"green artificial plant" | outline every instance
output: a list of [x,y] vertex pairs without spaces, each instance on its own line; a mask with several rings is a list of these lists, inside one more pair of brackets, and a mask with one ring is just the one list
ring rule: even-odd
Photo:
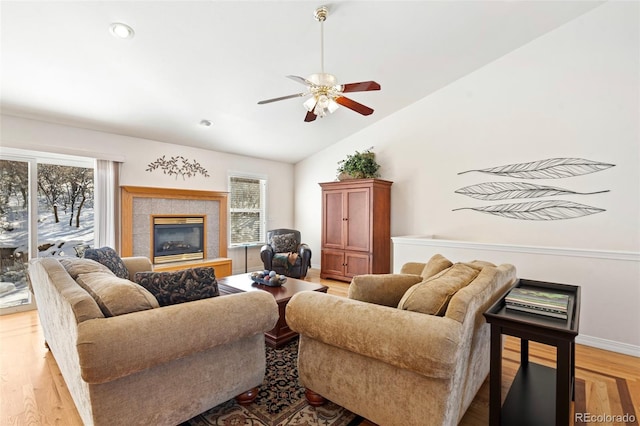
[[338,162],[339,168],[337,169],[338,175],[338,179],[353,178],[361,179],[362,178],[374,178],[379,177],[378,171],[380,166],[375,159],[375,153],[371,151],[373,147],[361,152],[356,151],[354,155],[347,155],[347,158]]

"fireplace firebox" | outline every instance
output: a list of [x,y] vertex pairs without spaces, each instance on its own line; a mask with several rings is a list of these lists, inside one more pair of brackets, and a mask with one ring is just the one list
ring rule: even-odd
[[152,262],[157,264],[177,261],[205,259],[205,216],[152,216]]

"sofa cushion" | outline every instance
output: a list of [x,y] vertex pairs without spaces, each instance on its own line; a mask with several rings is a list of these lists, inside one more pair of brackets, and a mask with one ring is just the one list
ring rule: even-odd
[[135,282],[146,288],[157,300],[160,306],[170,305],[219,296],[218,284],[215,278],[214,268],[210,267],[198,267],[179,271],[161,272],[139,272],[135,274]]
[[117,277],[110,272],[94,272],[79,274],[76,281],[83,288],[92,296],[100,308],[105,317],[115,316],[159,307],[157,300],[143,287],[128,280]]
[[117,277],[126,279],[130,276],[124,263],[115,250],[109,247],[103,247],[96,249],[86,249],[84,252],[84,258],[95,260],[109,268]]
[[457,263],[449,268],[444,270],[438,274],[413,286],[407,290],[398,305],[398,309],[408,310],[433,315],[443,316],[445,314],[449,301],[458,290],[464,287],[474,280],[481,268],[475,268],[467,264]]
[[81,274],[85,274],[95,272],[105,272],[114,275],[112,271],[109,268],[102,264],[90,259],[68,257],[70,258],[60,258],[59,261],[74,280]]
[[441,255],[439,254],[434,254],[429,260],[423,269],[420,275],[425,279],[431,278],[432,277],[453,265],[453,263]]
[[297,252],[297,243],[295,235],[296,234],[290,233],[285,234],[273,235],[271,239],[271,245],[275,253],[282,253]]

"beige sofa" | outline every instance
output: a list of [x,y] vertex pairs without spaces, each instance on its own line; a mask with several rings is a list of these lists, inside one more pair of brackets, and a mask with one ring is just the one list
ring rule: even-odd
[[[320,405],[325,398],[380,425],[388,426],[427,425],[456,425],[461,419],[489,372],[490,330],[482,315],[516,280],[515,268],[508,264],[497,266],[478,261],[454,265],[440,256],[435,256],[427,263],[405,264],[400,274],[370,275],[357,276],[351,281],[348,298],[310,292],[294,296],[288,304],[286,318],[289,326],[300,334],[298,367],[301,381],[306,388],[309,401]],[[423,310],[432,310],[433,314],[425,314]]]
[[[249,292],[142,310],[110,317],[104,316],[96,300],[73,279],[60,261],[54,258],[41,258],[30,262],[29,271],[45,339],[60,369],[82,419],[85,425],[176,425],[221,403],[253,389],[262,383],[265,370],[264,332],[273,328],[278,318],[278,308],[273,297],[266,292]],[[138,271],[148,271],[153,268],[147,258],[123,258],[131,277]]]

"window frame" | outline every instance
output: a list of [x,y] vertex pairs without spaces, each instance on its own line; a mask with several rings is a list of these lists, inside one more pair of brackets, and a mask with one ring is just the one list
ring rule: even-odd
[[[73,167],[90,168],[94,170],[94,181],[95,179],[95,161],[93,158],[39,151],[27,150],[15,148],[3,148],[0,157],[2,160],[22,162],[28,164],[28,187],[29,187],[27,216],[28,237],[27,243],[29,256],[29,260],[38,258],[38,188],[37,184],[38,178],[38,164],[50,164]],[[0,315],[4,315],[36,309],[35,298],[32,294],[28,303],[6,308],[0,308]],[[94,228],[94,242],[95,240],[95,230]]]
[[[227,177],[229,195],[228,210],[229,225],[228,228],[228,239],[230,248],[263,245],[266,240],[268,194],[268,178],[266,175],[241,172],[229,172]],[[254,242],[232,243],[233,239],[232,230],[232,217],[231,213],[240,212],[257,212],[260,214],[261,231],[259,236],[259,240]],[[232,207],[232,199],[233,195],[232,180],[233,178],[258,180],[260,184],[261,209],[236,209]]]

